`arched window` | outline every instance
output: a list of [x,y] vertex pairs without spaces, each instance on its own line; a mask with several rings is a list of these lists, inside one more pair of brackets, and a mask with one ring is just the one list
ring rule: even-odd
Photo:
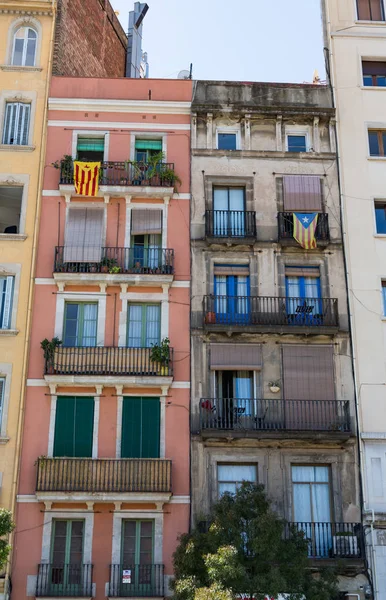
[[22,66],[34,66],[35,64],[37,38],[37,34],[35,30],[29,27],[21,27],[15,32],[13,44],[12,63],[13,65]]

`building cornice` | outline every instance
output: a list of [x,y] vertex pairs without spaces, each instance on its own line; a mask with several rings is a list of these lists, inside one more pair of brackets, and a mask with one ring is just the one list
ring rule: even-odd
[[84,98],[49,98],[49,110],[80,111],[91,110],[97,112],[139,113],[165,114],[184,115],[190,115],[191,102],[157,101],[128,100]]
[[51,3],[44,6],[37,5],[36,8],[24,7],[26,8],[10,8],[2,6],[0,2],[0,14],[18,15],[35,16],[52,16],[53,12]]

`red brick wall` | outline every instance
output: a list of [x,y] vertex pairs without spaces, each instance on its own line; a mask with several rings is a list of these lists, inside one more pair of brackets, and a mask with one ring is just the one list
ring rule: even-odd
[[118,20],[108,0],[59,0],[56,27],[54,53],[53,75],[59,75],[93,77],[124,77],[127,41],[125,33]]

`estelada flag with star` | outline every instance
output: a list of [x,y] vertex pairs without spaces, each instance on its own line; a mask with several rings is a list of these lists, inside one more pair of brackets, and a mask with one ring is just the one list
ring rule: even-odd
[[74,182],[76,193],[83,196],[96,196],[98,192],[99,174],[101,163],[99,162],[90,162],[74,161]]
[[300,245],[307,250],[316,248],[316,243],[315,232],[318,220],[318,213],[293,213],[293,236]]

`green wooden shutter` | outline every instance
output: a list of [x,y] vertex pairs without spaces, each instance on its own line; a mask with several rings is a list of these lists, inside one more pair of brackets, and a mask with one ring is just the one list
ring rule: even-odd
[[53,455],[59,457],[92,457],[94,413],[94,399],[85,397],[59,397],[57,401],[56,409],[55,430],[54,446]]
[[160,434],[160,403],[159,398],[140,398],[124,398],[123,403],[122,424],[121,458],[159,458]]

